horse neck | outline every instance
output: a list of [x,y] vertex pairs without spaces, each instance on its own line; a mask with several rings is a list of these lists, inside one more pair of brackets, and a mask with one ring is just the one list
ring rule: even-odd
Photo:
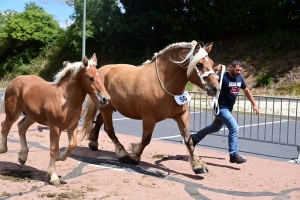
[[[182,68],[176,64],[172,63],[173,62],[169,63],[160,64],[160,62],[158,62],[158,66],[157,67],[162,86],[165,87],[168,92],[172,94],[177,95],[181,94],[185,91],[185,87],[187,83],[186,74],[186,70]],[[157,72],[156,74],[156,78],[158,78]]]
[[187,70],[186,66],[181,66],[171,61],[169,56],[163,56],[160,61],[157,62],[158,66],[157,65],[159,75],[161,80],[165,87],[170,93],[175,94],[181,94],[185,91],[185,87],[188,81],[187,78]]
[[68,74],[64,77],[59,85],[60,86],[62,91],[65,95],[66,100],[70,102],[75,105],[81,105],[83,102],[87,93],[82,86],[81,82],[82,72],[78,72],[74,75]]

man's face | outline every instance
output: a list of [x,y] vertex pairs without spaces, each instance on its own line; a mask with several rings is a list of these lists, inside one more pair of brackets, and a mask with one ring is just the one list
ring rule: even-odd
[[232,77],[236,78],[237,77],[242,73],[243,67],[239,66],[241,65],[236,65],[234,68],[231,64],[230,66],[230,73]]

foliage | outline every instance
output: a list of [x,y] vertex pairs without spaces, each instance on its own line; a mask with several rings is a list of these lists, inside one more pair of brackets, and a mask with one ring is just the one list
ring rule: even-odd
[[[128,63],[138,65],[152,57],[154,53],[173,43],[178,42],[197,40],[204,44],[224,38],[235,38],[242,36],[247,39],[241,40],[237,43],[228,44],[214,43],[213,51],[222,54],[222,62],[231,60],[233,56],[249,63],[255,59],[262,63],[266,60],[275,59],[287,53],[300,49],[300,1],[272,0],[254,0],[250,1],[232,0],[217,0],[213,1],[203,0],[191,0],[187,1],[177,0],[166,0],[162,1],[154,0],[133,1],[129,0],[86,0],[86,55],[90,57],[93,53],[97,54],[99,66],[110,63]],[[9,74],[14,71],[18,74],[35,73],[50,81],[54,75],[60,68],[64,60],[77,61],[81,60],[82,34],[83,0],[67,0],[67,4],[74,7],[74,12],[71,17],[74,22],[65,30],[60,29],[58,23],[40,7],[32,2],[25,4],[25,11],[21,13],[7,10],[0,14],[0,75]],[[258,84],[271,86],[274,81],[271,74],[266,73],[257,77]]]
[[272,78],[270,74],[263,74],[258,76],[257,77],[257,82],[258,86],[272,86],[274,83],[274,79]]
[[279,87],[279,89],[278,90],[280,95],[298,96],[300,96],[300,82],[296,83],[292,85],[288,86],[283,86]]
[[39,55],[41,48],[53,42],[58,36],[62,30],[59,25],[53,18],[53,16],[45,12],[43,8],[38,6],[33,2],[29,2],[31,3],[25,4],[25,11],[21,13],[16,12],[8,10],[1,13],[0,21],[2,22],[0,32],[0,41],[1,46],[0,53],[0,75],[4,76],[3,75],[11,73],[14,69],[22,74],[26,74],[31,73],[29,65],[31,60]]

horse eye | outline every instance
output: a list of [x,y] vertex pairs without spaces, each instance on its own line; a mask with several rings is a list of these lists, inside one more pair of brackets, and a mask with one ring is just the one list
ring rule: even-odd
[[199,68],[203,68],[203,64],[202,63],[198,63],[195,65]]
[[87,78],[89,79],[89,81],[93,82],[94,80],[94,78],[92,77]]

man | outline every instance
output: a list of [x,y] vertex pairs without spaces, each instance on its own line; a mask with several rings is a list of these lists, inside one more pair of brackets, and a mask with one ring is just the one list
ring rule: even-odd
[[[195,134],[191,135],[193,142],[194,146],[204,138],[205,136],[214,132],[218,132],[223,126],[225,124],[229,131],[228,138],[229,154],[231,163],[236,163],[238,164],[245,163],[247,160],[241,157],[238,153],[238,134],[239,128],[237,123],[231,113],[240,89],[241,88],[247,98],[252,104],[254,112],[257,114],[259,113],[259,109],[256,102],[253,97],[252,93],[247,87],[241,75],[242,70],[244,65],[240,61],[234,60],[229,66],[229,71],[224,73],[222,82],[222,86],[218,101],[219,107],[219,114],[215,115],[215,118],[212,124],[199,131]],[[221,65],[219,65],[214,68],[214,71],[221,71]],[[220,77],[220,73],[218,76]]]

